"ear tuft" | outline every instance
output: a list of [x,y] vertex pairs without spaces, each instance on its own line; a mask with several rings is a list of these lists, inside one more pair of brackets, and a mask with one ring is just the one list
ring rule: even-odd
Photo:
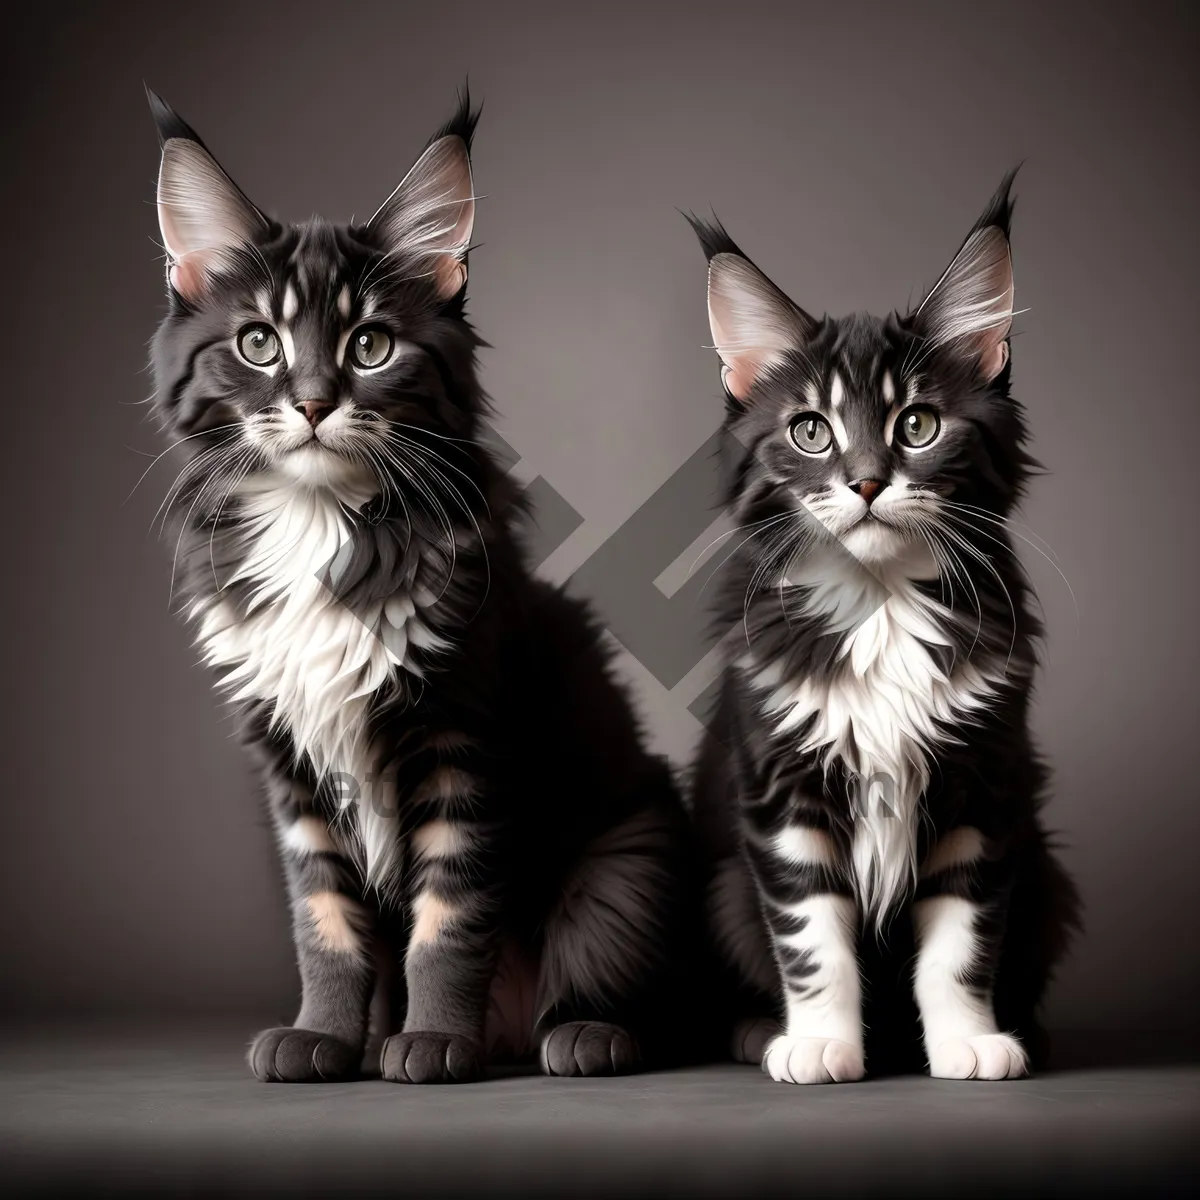
[[788,352],[801,348],[813,333],[817,323],[785,295],[738,248],[719,221],[706,222],[691,215],[687,217],[709,260],[708,306],[711,337],[723,363],[722,380],[728,395],[739,404],[746,404],[756,381],[772,366],[781,361]]
[[474,133],[482,112],[482,104],[472,108],[469,83],[465,81],[463,87],[456,92],[457,105],[455,113],[428,141],[427,147],[444,137],[452,136],[460,138],[465,145],[469,154],[472,147]]
[[158,134],[160,146],[174,138],[182,138],[203,145],[202,141],[194,131],[162,97],[148,86],[144,84],[147,99]]

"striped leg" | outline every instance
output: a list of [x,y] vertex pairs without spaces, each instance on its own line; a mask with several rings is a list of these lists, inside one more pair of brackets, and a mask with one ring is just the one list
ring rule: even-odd
[[260,1080],[299,1082],[343,1079],[356,1074],[361,1062],[370,994],[374,976],[368,942],[370,922],[350,863],[343,857],[326,821],[312,810],[311,796],[301,783],[279,780],[276,787],[275,819],[293,907],[295,941],[303,989],[301,1009],[293,1026],[265,1030],[254,1039],[249,1055],[250,1065]]
[[499,946],[494,865],[496,832],[476,821],[478,799],[483,782],[476,745],[461,735],[446,732],[428,735],[421,750],[403,769],[409,774],[417,763],[424,778],[412,791],[408,807],[415,815],[411,839],[411,929],[405,959],[408,1005],[403,1031],[388,1039],[381,1054],[383,1078],[406,1083],[462,1082],[477,1077],[481,1070],[488,987],[495,969]]
[[942,1078],[991,1080],[1020,1077],[1027,1072],[1027,1055],[1017,1038],[998,1030],[993,1008],[993,989],[1003,935],[1010,873],[1007,862],[987,859],[985,840],[976,828],[960,827],[942,837],[926,859],[913,909],[917,948],[914,990],[923,1025],[926,1051],[931,1075]]
[[804,823],[792,823],[765,837],[748,839],[747,844],[782,985],[784,1005],[784,1031],[766,1044],[762,1063],[764,1071],[777,1081],[796,1083],[847,1082],[864,1077],[861,991],[856,949],[858,915],[849,885],[839,865],[835,844],[827,833]]

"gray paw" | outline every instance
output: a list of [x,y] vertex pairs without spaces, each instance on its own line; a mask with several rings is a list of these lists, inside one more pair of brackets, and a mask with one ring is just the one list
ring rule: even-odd
[[768,1017],[752,1017],[741,1019],[735,1024],[731,1040],[731,1056],[737,1062],[760,1066],[767,1043],[782,1031],[778,1021]]
[[292,1027],[266,1029],[255,1037],[248,1055],[249,1066],[260,1081],[275,1082],[316,1082],[346,1080],[357,1075],[361,1051],[328,1035]]
[[575,1020],[555,1027],[543,1038],[540,1054],[540,1065],[544,1074],[567,1077],[620,1075],[635,1071],[640,1064],[640,1055],[636,1044],[630,1034],[615,1024]]
[[381,1073],[385,1080],[402,1083],[452,1083],[473,1081],[481,1075],[481,1066],[476,1045],[468,1039],[447,1034],[423,1032],[406,1032],[390,1036],[384,1044],[381,1055]]

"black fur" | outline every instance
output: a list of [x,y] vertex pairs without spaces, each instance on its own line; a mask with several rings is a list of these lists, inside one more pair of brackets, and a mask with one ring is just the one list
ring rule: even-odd
[[[175,587],[212,657],[216,625],[261,646],[260,613],[277,614],[311,583],[303,570],[266,599],[252,502],[269,510],[299,490],[287,463],[316,454],[341,483],[327,486],[303,474],[314,517],[340,529],[326,560],[310,563],[346,645],[306,644],[305,627],[271,650],[306,679],[331,655],[351,655],[366,630],[370,654],[394,653],[382,680],[362,668],[362,723],[315,758],[280,696],[255,684],[237,703],[239,728],[261,770],[282,849],[294,914],[304,1004],[295,1025],[262,1033],[251,1050],[251,1066],[263,1080],[344,1078],[365,1064],[400,1082],[473,1079],[489,1055],[541,1053],[543,1069],[560,1074],[612,1073],[668,1057],[690,901],[687,823],[666,764],[646,753],[625,693],[613,682],[598,631],[583,605],[530,577],[515,529],[521,501],[480,440],[487,400],[476,378],[477,337],[464,315],[465,284],[450,296],[438,291],[437,256],[388,239],[379,223],[283,225],[261,215],[229,182],[228,205],[246,219],[247,236],[189,275],[170,275],[169,311],[154,340],[155,411],[183,463],[165,504],[176,543]],[[262,441],[286,417],[293,437],[308,437],[303,419],[288,411],[307,402],[325,406],[347,429],[345,446],[286,449]],[[369,322],[394,338],[393,357],[377,372],[354,369],[339,345],[369,307]],[[293,347],[273,370],[256,368],[234,348],[240,330],[257,321],[287,332]],[[200,139],[152,92],[150,101],[165,148]],[[364,821],[374,813],[385,819],[387,869],[372,879]],[[456,137],[469,147],[478,116],[465,94],[455,115],[429,144]],[[488,1006],[515,1010],[500,1036],[489,1030]],[[393,1007],[372,996],[390,981],[401,985]],[[409,616],[389,616],[395,598],[410,601]],[[297,528],[288,548],[304,547],[309,529]],[[342,761],[360,741],[372,754]],[[220,661],[236,674],[237,652]]]
[[[924,875],[878,911],[857,903],[867,1065],[872,1071],[913,1068],[921,1063],[921,1030],[912,992],[912,905],[935,896],[965,896],[977,906],[978,958],[961,981],[974,997],[993,996],[999,1030],[1017,1032],[1039,1062],[1046,1049],[1035,1011],[1078,917],[1077,893],[1052,853],[1040,816],[1047,776],[1028,731],[1028,711],[1040,629],[1007,523],[1032,471],[1022,407],[1010,394],[1010,363],[986,379],[970,346],[935,326],[940,293],[909,314],[813,318],[755,269],[758,291],[792,337],[790,347],[760,372],[749,395],[727,394],[726,431],[739,459],[728,501],[740,530],[730,543],[718,618],[722,634],[732,628],[718,706],[693,776],[694,815],[709,871],[709,914],[727,985],[736,1056],[757,1061],[783,1016],[785,995],[804,997],[821,965],[821,950],[795,947],[806,921],[784,912],[809,897],[858,898],[852,852],[867,786],[854,767],[859,745],[879,734],[851,724],[843,749],[801,746],[823,713],[781,733],[771,694],[802,684],[833,689],[850,679],[846,639],[855,631],[815,606],[816,578],[787,578],[808,563],[854,579],[864,598],[863,618],[889,598],[885,561],[859,560],[853,535],[822,507],[852,480],[895,482],[900,472],[923,493],[926,509],[896,520],[898,539],[920,548],[922,538],[934,540],[937,574],[912,586],[940,608],[940,641],[923,638],[923,652],[946,674],[980,663],[1002,676],[983,707],[941,721],[920,753],[927,777],[916,816],[916,863],[927,864],[935,844],[963,826],[979,830],[986,852],[974,863]],[[884,438],[888,413],[906,408],[911,396],[939,412],[942,434],[918,454]],[[788,431],[806,410],[830,415],[835,372],[842,397],[837,413],[849,440],[824,454],[803,454]],[[813,830],[833,851],[829,861],[782,864],[772,840],[789,826]],[[719,222],[688,217],[710,263],[720,255],[749,260]],[[1010,173],[971,232],[1009,234],[1012,210]],[[767,666],[784,682],[770,687],[755,682]]]

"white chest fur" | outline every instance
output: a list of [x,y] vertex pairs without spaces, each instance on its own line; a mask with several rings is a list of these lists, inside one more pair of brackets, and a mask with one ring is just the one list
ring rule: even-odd
[[223,670],[221,682],[237,700],[259,700],[269,704],[273,723],[288,730],[299,755],[307,758],[318,776],[338,775],[341,795],[355,800],[369,877],[377,879],[387,870],[393,851],[394,802],[377,794],[382,785],[372,767],[377,758],[368,736],[367,721],[372,695],[403,672],[416,672],[410,648],[438,643],[422,616],[422,606],[434,598],[401,590],[369,606],[349,608],[321,582],[328,564],[352,536],[346,508],[359,508],[369,497],[260,476],[243,487],[237,499],[245,522],[240,566],[232,580],[252,585],[250,606],[244,616],[219,595],[196,605],[191,615],[199,621],[198,640],[209,664]]
[[1003,674],[998,663],[962,661],[945,671],[928,647],[951,646],[944,625],[950,613],[913,586],[913,576],[902,573],[881,582],[856,565],[824,562],[791,573],[788,581],[811,587],[805,609],[827,620],[841,635],[838,668],[823,678],[784,679],[778,664],[757,665],[750,678],[762,694],[761,709],[779,734],[798,730],[798,751],[820,754],[827,767],[839,759],[854,778],[853,877],[862,907],[882,922],[890,907],[902,897],[916,877],[916,835],[923,793],[929,782],[929,754],[945,736],[942,726],[987,704]]

